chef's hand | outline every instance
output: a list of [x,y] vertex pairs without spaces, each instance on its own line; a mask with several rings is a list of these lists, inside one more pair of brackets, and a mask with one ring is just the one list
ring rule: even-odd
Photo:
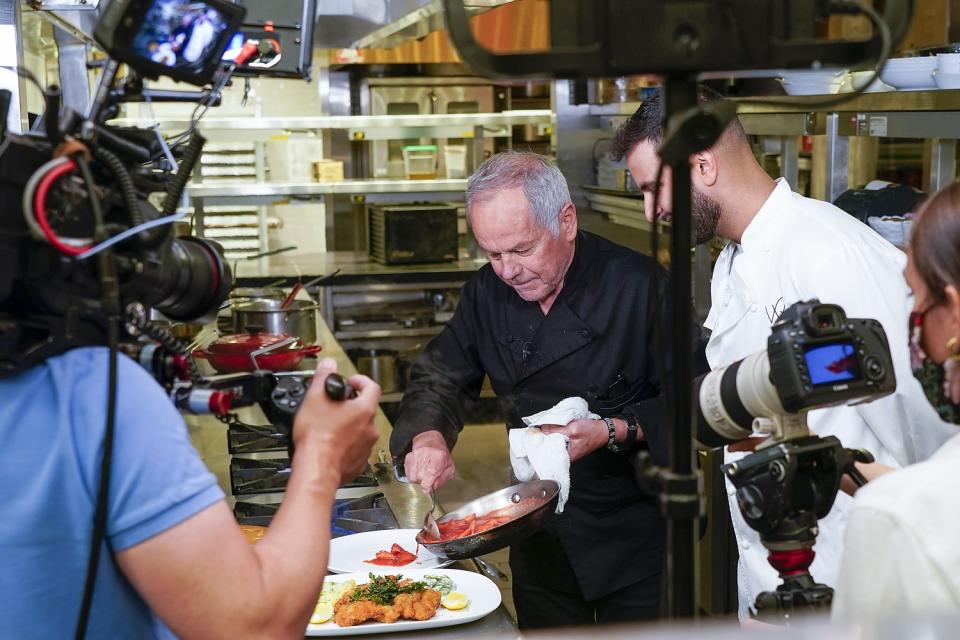
[[424,491],[428,493],[437,489],[453,477],[455,470],[454,462],[451,454],[441,433],[435,430],[431,430],[419,434],[413,439],[411,451],[404,457],[404,468],[408,481],[420,484]]
[[566,426],[556,425],[543,425],[539,428],[545,434],[559,433],[568,437],[568,452],[571,463],[606,445],[608,441],[609,430],[604,420],[582,419],[570,422]]
[[331,400],[325,390],[325,381],[328,375],[337,371],[336,362],[330,358],[325,358],[319,363],[303,402],[294,420],[293,437],[297,450],[293,465],[295,471],[304,459],[313,461],[319,459],[320,466],[335,470],[340,476],[340,484],[355,478],[364,468],[379,434],[373,423],[381,392],[379,386],[368,377],[359,375],[351,377],[349,382],[357,392],[357,398],[341,401]]

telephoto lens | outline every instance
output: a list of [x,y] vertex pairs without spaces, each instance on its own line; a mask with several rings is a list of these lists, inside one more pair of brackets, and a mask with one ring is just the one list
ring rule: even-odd
[[711,448],[721,446],[744,439],[752,434],[754,418],[782,415],[786,413],[782,405],[776,389],[770,379],[770,362],[766,351],[761,351],[726,367],[712,371],[696,380],[695,398],[699,400],[699,408],[695,438],[701,445]]

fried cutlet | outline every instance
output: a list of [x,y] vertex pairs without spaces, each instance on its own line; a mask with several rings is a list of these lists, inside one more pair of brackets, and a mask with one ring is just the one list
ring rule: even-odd
[[440,592],[430,589],[426,589],[407,594],[401,594],[396,597],[393,605],[403,619],[409,619],[421,621],[431,619],[435,614],[440,604],[441,596]]
[[369,600],[361,600],[354,602],[349,602],[350,592],[339,600],[334,606],[334,621],[341,627],[355,626],[371,620],[388,623],[396,622],[400,617],[400,612],[396,610],[395,605],[379,605]]
[[370,600],[349,601],[354,591],[349,592],[340,598],[334,605],[334,622],[343,627],[358,625],[370,620],[387,623],[393,623],[400,619],[427,620],[435,615],[440,603],[441,594],[431,588],[410,593],[396,595],[393,605],[379,605]]

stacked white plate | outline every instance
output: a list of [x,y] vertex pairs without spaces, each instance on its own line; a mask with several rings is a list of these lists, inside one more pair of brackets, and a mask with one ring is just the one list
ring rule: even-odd
[[922,56],[920,57],[894,58],[888,60],[881,72],[881,80],[885,83],[901,90],[920,90],[937,88],[932,75],[937,66],[937,59],[932,56]]
[[845,70],[839,69],[828,69],[824,70],[814,70],[792,71],[787,72],[779,79],[787,95],[820,95],[837,93],[843,82]]
[[[870,80],[874,73],[872,70],[864,71],[851,72],[846,75],[840,92],[850,92],[860,89],[864,84]],[[893,91],[894,88],[886,84],[878,77],[868,86],[862,90],[867,93]]]
[[960,88],[960,72],[944,72],[938,69],[933,72],[933,79],[937,88],[942,89],[956,89]]

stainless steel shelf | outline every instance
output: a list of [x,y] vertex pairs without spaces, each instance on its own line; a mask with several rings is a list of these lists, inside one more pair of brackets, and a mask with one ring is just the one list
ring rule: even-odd
[[[379,128],[390,128],[485,127],[494,128],[514,125],[549,124],[553,122],[553,112],[547,109],[534,110],[522,110],[493,113],[353,116],[267,117],[204,118],[199,123],[199,129],[205,133],[219,131],[233,132],[244,131],[274,132],[279,131],[313,131],[327,129],[345,129],[357,131]],[[109,123],[118,126],[151,127],[155,123],[148,119],[132,118],[118,118]],[[161,124],[161,130],[180,131],[190,127],[189,119],[165,119]]]
[[372,339],[393,338],[416,337],[428,337],[437,335],[443,330],[443,326],[429,326],[407,329],[388,329],[361,331],[340,330],[335,332],[335,336],[337,340],[353,340]]
[[228,200],[261,198],[268,202],[276,199],[332,195],[403,193],[461,193],[466,189],[467,179],[408,180],[404,179],[380,179],[378,180],[345,180],[341,182],[321,183],[278,183],[220,182],[208,184],[196,183],[189,185],[187,189],[189,197],[196,199],[207,199]]
[[764,97],[735,99],[738,104],[738,113],[782,113],[829,112],[910,111],[960,111],[960,90],[931,90],[927,91],[895,91],[866,93],[851,97],[848,101],[824,109],[815,106],[829,96],[782,96],[767,99],[777,104],[765,103]]

